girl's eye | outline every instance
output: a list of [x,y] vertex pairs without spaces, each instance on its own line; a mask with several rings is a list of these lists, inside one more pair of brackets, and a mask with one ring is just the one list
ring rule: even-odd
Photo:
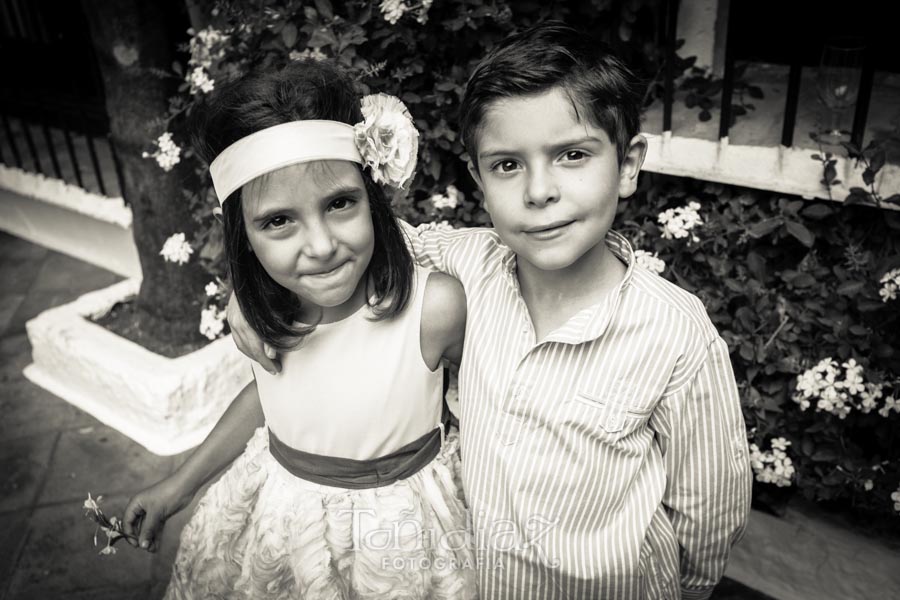
[[348,208],[356,202],[353,198],[338,198],[333,201],[330,206],[330,210],[342,210]]
[[494,164],[491,168],[491,170],[496,171],[503,173],[509,173],[515,171],[518,167],[517,161],[512,160],[503,160]]
[[286,224],[287,220],[286,216],[277,215],[267,220],[264,225],[264,229],[276,229],[282,227]]

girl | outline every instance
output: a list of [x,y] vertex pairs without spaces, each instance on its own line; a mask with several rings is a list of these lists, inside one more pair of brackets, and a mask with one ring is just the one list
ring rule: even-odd
[[347,77],[325,62],[301,61],[276,72],[246,76],[213,95],[198,127],[197,150],[207,162],[222,207],[227,255],[236,296],[253,329],[273,347],[283,351],[282,370],[276,377],[254,366],[255,379],[237,397],[206,440],[172,476],[132,497],[125,511],[125,531],[138,537],[142,547],[155,551],[161,523],[189,503],[199,488],[237,457],[232,466],[208,490],[183,531],[167,598],[470,598],[476,596],[466,514],[458,481],[457,435],[446,431],[448,413],[442,406],[441,359],[459,361],[465,324],[465,297],[457,280],[414,267],[381,183],[400,188],[412,175],[418,137],[402,102],[387,96],[357,98]]

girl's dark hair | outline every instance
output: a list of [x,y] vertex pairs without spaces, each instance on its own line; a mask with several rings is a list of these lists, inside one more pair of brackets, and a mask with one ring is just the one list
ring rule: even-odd
[[[351,124],[362,121],[360,99],[348,77],[335,66],[324,61],[305,60],[293,62],[282,69],[252,73],[219,87],[195,113],[192,125],[194,150],[208,164],[231,144],[253,133],[275,125],[298,120],[331,120]],[[226,255],[231,281],[243,315],[263,341],[280,350],[291,349],[316,326],[298,327],[293,324],[299,314],[300,303],[294,294],[274,281],[259,262],[249,243],[241,207],[241,190],[236,190],[222,206]],[[368,172],[360,169],[368,196],[374,231],[374,251],[367,272],[367,301],[376,319],[390,318],[402,311],[410,298],[413,276],[413,261],[384,190],[374,182]]]
[[590,122],[604,130],[616,146],[619,165],[632,137],[640,131],[641,83],[607,45],[587,34],[581,33],[559,21],[546,21],[506,38],[477,65],[469,78],[460,109],[460,132],[473,164],[477,169],[477,138],[488,105],[499,99],[540,94],[559,86],[569,97],[578,116],[583,111]]

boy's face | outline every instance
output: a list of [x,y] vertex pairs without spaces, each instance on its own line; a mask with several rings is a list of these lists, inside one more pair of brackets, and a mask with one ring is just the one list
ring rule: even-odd
[[516,254],[521,265],[523,260],[539,270],[554,271],[564,269],[605,251],[604,239],[613,221],[619,196],[627,197],[634,192],[646,142],[638,135],[631,141],[621,168],[618,164],[616,146],[604,130],[577,116],[570,99],[561,88],[554,88],[542,94],[509,98],[496,101],[488,106],[478,137],[477,172],[470,163],[470,170],[484,193],[486,208],[500,237]]

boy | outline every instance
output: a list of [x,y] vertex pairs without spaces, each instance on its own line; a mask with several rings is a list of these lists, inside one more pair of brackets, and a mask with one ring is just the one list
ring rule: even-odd
[[[731,545],[741,536],[748,510],[751,480],[743,419],[727,349],[697,298],[637,265],[628,241],[610,229],[619,199],[634,193],[646,146],[639,130],[639,99],[632,74],[602,46],[562,24],[545,23],[504,40],[471,75],[461,109],[461,132],[471,160],[469,168],[483,194],[495,228],[446,232],[408,229],[419,262],[459,278],[468,297],[468,324],[459,380],[463,481],[473,520],[481,594],[485,598],[602,598],[606,599],[707,598],[722,575]],[[228,318],[241,349],[266,363],[255,342],[232,305]]]

